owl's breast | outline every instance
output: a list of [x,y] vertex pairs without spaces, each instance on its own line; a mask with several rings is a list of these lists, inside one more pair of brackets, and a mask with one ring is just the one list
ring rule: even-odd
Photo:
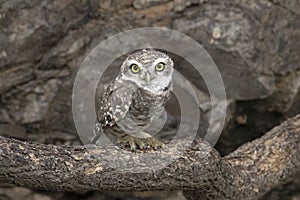
[[154,120],[160,117],[164,110],[164,106],[167,100],[167,92],[159,95],[152,94],[146,93],[142,91],[138,91],[133,95],[132,102],[126,115],[123,119],[118,122],[118,126],[123,130],[126,132],[130,133],[134,133],[138,130],[143,130],[149,126]]
[[164,106],[167,100],[167,92],[158,95],[142,92],[144,91],[137,91],[137,92],[134,96],[129,112],[137,121],[145,121],[145,123],[150,122],[156,117],[159,117],[163,111],[164,110]]

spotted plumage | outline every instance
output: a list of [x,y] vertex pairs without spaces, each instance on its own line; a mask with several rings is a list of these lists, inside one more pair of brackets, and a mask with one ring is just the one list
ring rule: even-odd
[[122,64],[119,74],[113,82],[108,87],[100,99],[100,107],[97,116],[98,121],[96,125],[97,134],[105,134],[114,142],[122,146],[129,147],[133,150],[140,149],[157,148],[164,145],[143,131],[150,126],[153,121],[159,118],[164,110],[164,106],[169,98],[172,87],[173,61],[167,54],[151,49],[144,49],[128,56]]

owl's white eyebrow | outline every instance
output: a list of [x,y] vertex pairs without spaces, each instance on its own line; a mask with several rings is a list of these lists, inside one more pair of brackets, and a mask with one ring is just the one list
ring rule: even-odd
[[156,59],[153,63],[153,67],[154,66],[159,63],[161,62],[166,63],[168,59],[169,58],[160,58]]
[[128,60],[129,66],[132,64],[136,64],[141,67],[142,65],[142,64],[134,60]]

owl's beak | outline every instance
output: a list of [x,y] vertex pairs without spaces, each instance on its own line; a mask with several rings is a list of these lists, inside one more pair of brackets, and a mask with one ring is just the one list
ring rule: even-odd
[[143,74],[142,72],[140,77],[143,81],[144,79],[148,84],[150,81],[150,73],[148,72],[144,72]]

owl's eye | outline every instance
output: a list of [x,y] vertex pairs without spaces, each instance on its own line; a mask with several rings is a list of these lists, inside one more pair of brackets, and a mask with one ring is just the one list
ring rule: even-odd
[[158,63],[155,67],[156,71],[160,72],[164,70],[165,68],[165,63],[159,62],[161,63]]
[[133,73],[138,73],[140,71],[140,67],[136,64],[132,64],[131,63],[130,68]]

